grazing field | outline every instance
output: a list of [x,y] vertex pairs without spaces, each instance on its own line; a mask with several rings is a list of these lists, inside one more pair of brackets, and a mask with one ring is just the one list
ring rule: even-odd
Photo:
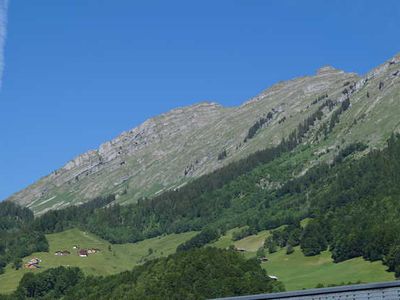
[[[306,288],[314,288],[320,283],[324,285],[338,284],[352,282],[354,283],[359,281],[365,283],[395,280],[394,273],[386,272],[386,267],[379,261],[371,263],[361,258],[356,258],[340,263],[333,263],[330,252],[326,251],[316,256],[308,257],[304,256],[299,247],[295,247],[295,252],[290,255],[286,255],[286,249],[281,249],[275,253],[271,254],[267,254],[268,261],[262,263],[262,267],[266,269],[269,275],[276,275],[278,279],[284,283],[287,290],[296,290]],[[243,248],[247,250],[244,254],[246,258],[255,257],[258,248],[262,242],[269,234],[266,230],[256,234],[235,242],[232,241],[232,233],[238,229],[234,229],[229,231],[217,241],[210,245],[217,247],[226,248],[232,245],[238,248]]]
[[[180,234],[173,234],[154,238],[133,244],[113,245],[91,234],[75,229],[59,233],[46,235],[50,245],[50,253],[35,253],[23,260],[25,262],[34,257],[41,259],[41,269],[33,270],[22,269],[18,270],[11,269],[11,265],[6,267],[5,274],[0,275],[0,293],[11,293],[17,286],[19,281],[25,272],[36,272],[61,265],[66,266],[79,266],[86,274],[97,275],[105,275],[117,273],[129,269],[147,260],[174,253],[177,246],[194,236],[197,232],[191,232]],[[336,264],[330,259],[330,252],[326,251],[319,255],[311,257],[305,257],[299,248],[295,246],[295,252],[287,256],[285,249],[281,249],[275,253],[267,255],[268,261],[262,263],[262,267],[266,269],[270,275],[275,275],[284,283],[287,290],[292,290],[315,287],[320,283],[326,285],[360,281],[364,283],[371,282],[394,280],[394,274],[385,271],[386,267],[380,262],[367,262],[361,258],[357,258]],[[270,232],[262,231],[257,234],[246,237],[238,241],[232,241],[232,235],[238,228],[229,231],[217,241],[209,245],[220,248],[226,248],[233,244],[236,248],[245,248],[244,255],[249,258],[255,257],[256,252]],[[102,250],[98,253],[92,254],[87,257],[78,257],[76,249],[72,249],[75,244],[82,248],[97,248]],[[53,252],[67,250],[72,253],[67,256],[55,256]]]
[[242,239],[234,242],[235,247],[238,248],[242,248],[249,252],[256,252],[259,248],[263,246],[265,239],[270,235],[269,231],[265,230],[253,235],[249,236]]
[[[30,258],[37,257],[43,261],[40,263],[41,269],[31,270],[24,269],[16,270],[12,269],[10,265],[6,267],[4,274],[0,275],[0,293],[11,293],[17,286],[24,273],[29,272],[39,272],[46,269],[59,266],[76,266],[81,268],[86,274],[97,275],[106,275],[116,273],[130,269],[146,260],[168,255],[174,253],[178,245],[189,239],[197,233],[191,232],[179,234],[173,234],[154,238],[132,244],[113,245],[91,234],[76,229],[72,229],[59,233],[46,235],[51,249],[48,253],[42,252],[33,254],[23,260],[25,264]],[[91,254],[87,257],[78,257],[76,249],[72,249],[75,244],[82,248],[97,248],[101,251],[95,254]],[[67,256],[55,256],[54,252],[59,250],[67,250],[72,253]]]
[[383,265],[380,261],[373,262],[369,262],[360,257],[349,260],[339,263],[333,263],[330,252],[326,251],[317,256],[309,257],[304,256],[299,247],[295,247],[295,252],[287,256],[284,248],[279,251],[268,255],[269,261],[261,264],[267,270],[269,275],[275,275],[284,283],[287,290],[294,290],[306,288],[313,288],[320,283],[324,285],[337,284],[352,282],[354,283],[359,281],[363,283],[386,281],[395,280],[394,273],[386,272],[387,267]]
[[226,249],[231,245],[233,245],[237,248],[243,248],[247,250],[245,251],[255,252],[262,246],[266,238],[270,235],[269,231],[265,230],[260,232],[255,235],[249,236],[237,241],[232,241],[232,234],[237,231],[241,229],[236,228],[231,230],[227,231],[225,235],[221,237],[216,241],[210,244],[210,246]]

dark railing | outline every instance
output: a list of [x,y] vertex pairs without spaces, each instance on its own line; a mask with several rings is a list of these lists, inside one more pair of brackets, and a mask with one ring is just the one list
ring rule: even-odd
[[274,299],[297,300],[336,300],[340,299],[355,300],[400,300],[400,281],[395,281],[391,282],[387,282],[353,285],[323,288],[284,292],[265,294],[222,298],[218,298],[221,300],[268,300]]

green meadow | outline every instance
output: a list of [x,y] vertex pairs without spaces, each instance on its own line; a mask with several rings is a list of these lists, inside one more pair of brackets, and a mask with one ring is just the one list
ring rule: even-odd
[[276,275],[278,279],[284,283],[287,290],[297,290],[305,288],[314,288],[320,283],[325,286],[333,284],[339,284],[351,282],[354,283],[359,282],[366,283],[373,282],[390,281],[395,279],[394,274],[385,271],[387,267],[383,265],[380,261],[372,262],[366,261],[360,257],[349,260],[339,263],[334,263],[331,258],[331,253],[326,251],[316,256],[308,257],[304,256],[299,247],[295,247],[295,252],[290,255],[286,255],[286,249],[282,249],[272,254],[267,255],[269,261],[262,263],[262,267],[266,269],[269,275]]
[[[73,229],[62,232],[46,235],[49,242],[50,248],[49,252],[43,252],[35,253],[23,259],[24,263],[33,257],[36,257],[42,260],[40,269],[32,270],[28,270],[23,268],[19,270],[12,269],[10,264],[7,266],[4,274],[0,275],[0,293],[11,293],[17,286],[24,273],[29,272],[39,272],[46,269],[59,266],[75,266],[80,267],[87,275],[108,275],[131,269],[135,266],[147,260],[162,256],[166,256],[175,252],[177,246],[190,238],[196,234],[195,232],[190,232],[179,234],[172,234],[145,240],[137,243],[113,245],[89,233],[84,232],[77,229]],[[98,253],[89,255],[88,257],[78,257],[77,250],[73,249],[73,245],[77,245],[81,248],[98,248],[102,251]],[[54,252],[59,250],[67,250],[72,253],[67,256],[55,256]]]
[[[356,258],[339,263],[334,263],[328,250],[316,256],[308,257],[304,256],[299,247],[294,247],[295,251],[290,255],[286,255],[286,249],[281,249],[272,254],[267,254],[268,261],[262,263],[262,267],[267,270],[268,274],[276,276],[284,283],[287,290],[297,290],[305,288],[314,288],[320,283],[325,286],[335,284],[339,284],[351,282],[353,283],[360,282],[364,283],[373,282],[390,281],[395,279],[394,274],[386,271],[387,267],[383,265],[380,261],[372,262],[366,261],[362,258]],[[243,248],[247,250],[243,254],[248,258],[255,257],[257,249],[261,246],[266,237],[269,235],[269,231],[262,231],[255,235],[250,236],[238,241],[232,241],[232,233],[239,229],[234,229],[229,231],[217,241],[210,245],[215,247],[226,248],[233,244],[237,248]]]
[[237,241],[232,241],[232,234],[237,231],[241,229],[236,228],[228,231],[216,241],[208,245],[214,247],[221,248],[225,249],[232,245],[233,245],[237,248],[243,248],[251,252],[256,252],[263,244],[265,240],[270,234],[270,232],[266,230],[260,232],[255,235],[249,236]]
[[[34,253],[22,261],[26,262],[33,257],[37,257],[42,260],[41,269],[33,270],[22,269],[18,270],[12,269],[10,265],[6,267],[4,274],[0,275],[0,293],[11,293],[17,286],[19,281],[26,272],[39,272],[46,269],[59,266],[79,266],[87,275],[108,275],[131,269],[147,260],[171,254],[175,252],[177,246],[194,236],[197,232],[191,232],[179,234],[172,234],[145,240],[137,243],[113,245],[89,233],[74,229],[59,233],[46,235],[50,246],[50,252]],[[262,263],[262,267],[267,270],[268,274],[277,276],[285,285],[287,290],[294,290],[306,288],[313,288],[320,284],[326,285],[354,282],[374,282],[394,280],[394,274],[385,271],[386,267],[380,262],[368,262],[361,258],[356,258],[340,263],[334,263],[330,256],[330,252],[326,251],[317,256],[309,257],[304,256],[298,246],[292,255],[287,255],[285,249],[281,249],[272,254],[267,254],[268,261]],[[271,233],[265,230],[237,241],[232,241],[232,235],[238,228],[229,231],[218,240],[209,245],[220,248],[226,248],[233,244],[236,248],[245,248],[244,256],[248,258],[255,257],[257,249],[262,245],[266,237]],[[81,248],[99,248],[101,252],[80,258],[72,246],[77,245]],[[67,256],[55,256],[54,252],[58,250],[67,250],[72,253]]]

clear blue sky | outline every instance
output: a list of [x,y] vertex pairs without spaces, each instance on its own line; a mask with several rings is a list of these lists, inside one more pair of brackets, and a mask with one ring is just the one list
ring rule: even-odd
[[2,90],[0,94],[0,200],[61,166],[78,154],[97,147],[101,143],[155,115],[173,108],[205,100],[213,100],[227,106],[237,105],[276,82],[307,74],[313,74],[318,67],[327,64],[349,71],[364,73],[400,51],[400,1],[290,1],[222,0],[214,1],[55,0],[10,0],[8,14],[8,34],[5,51],[5,66]]

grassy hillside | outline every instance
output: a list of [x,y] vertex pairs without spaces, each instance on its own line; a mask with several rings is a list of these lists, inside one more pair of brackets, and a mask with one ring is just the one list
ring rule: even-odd
[[[0,290],[4,293],[13,292],[25,272],[39,272],[56,266],[79,266],[86,274],[97,275],[106,275],[128,270],[148,259],[165,256],[175,252],[176,246],[191,238],[196,232],[191,232],[180,234],[173,234],[145,240],[134,244],[127,244],[113,245],[91,234],[74,229],[59,233],[46,235],[50,245],[50,253],[35,253],[24,259],[24,263],[34,256],[42,259],[41,269],[32,271],[24,269],[16,270],[12,269],[10,265],[6,267],[5,274],[0,275]],[[394,274],[385,271],[386,267],[380,262],[371,263],[359,258],[352,259],[345,262],[334,264],[330,256],[330,252],[326,251],[319,255],[310,257],[305,257],[297,246],[294,253],[287,256],[284,248],[275,253],[266,255],[270,261],[262,263],[262,267],[267,270],[268,274],[277,276],[285,285],[286,289],[291,290],[306,288],[312,288],[321,283],[325,285],[334,284],[339,284],[343,282],[372,282],[394,280]],[[239,229],[235,228],[229,231],[217,241],[210,245],[221,249],[232,245],[248,250],[243,254],[249,258],[255,256],[256,252],[270,232],[265,230],[237,241],[232,241],[232,234]],[[98,248],[102,251],[85,258],[77,257],[76,250],[72,249],[73,245],[78,245],[82,248]],[[71,255],[63,257],[53,255],[56,250],[69,250]]]
[[262,246],[265,240],[270,233],[269,231],[265,230],[260,232],[255,235],[249,236],[237,241],[233,242],[232,239],[232,234],[240,229],[236,228],[226,232],[226,234],[222,236],[216,241],[210,245],[214,247],[226,249],[231,245],[233,245],[237,248],[243,248],[251,252],[256,252],[258,248]]
[[[355,258],[339,263],[334,263],[332,259],[330,251],[325,251],[319,255],[308,257],[304,256],[299,247],[295,247],[295,252],[290,255],[286,255],[286,249],[282,249],[272,254],[267,254],[268,262],[263,262],[262,267],[266,269],[268,274],[277,276],[285,285],[287,290],[296,290],[306,288],[313,288],[320,283],[326,285],[360,281],[364,283],[395,280],[394,273],[386,272],[387,267],[383,265],[380,261],[371,263],[361,258]],[[249,236],[241,240],[232,242],[232,233],[239,229],[234,229],[229,231],[211,246],[225,248],[232,245],[248,250],[244,254],[247,258],[255,257],[257,249],[261,246],[266,237],[269,235],[269,231],[263,231],[255,235]]]
[[373,282],[389,281],[395,279],[394,274],[384,271],[388,268],[379,261],[375,262],[368,262],[361,258],[355,258],[339,263],[333,263],[330,252],[326,251],[316,256],[307,257],[303,255],[300,248],[295,246],[295,252],[290,255],[286,255],[285,248],[275,253],[267,255],[269,260],[261,265],[267,270],[270,275],[275,275],[284,283],[287,290],[296,290],[306,288],[314,288],[317,284],[321,283],[325,285],[346,283],[351,282],[356,282],[360,281],[364,283]]
[[[22,260],[25,262],[34,257],[40,258],[42,261],[40,270],[30,270],[24,269],[16,270],[12,269],[10,264],[5,270],[5,274],[0,275],[0,291],[3,293],[8,293],[14,290],[25,272],[39,272],[53,267],[62,266],[76,266],[81,268],[86,274],[97,275],[105,275],[112,274],[131,269],[136,265],[148,259],[164,256],[174,253],[177,245],[189,239],[196,234],[193,232],[189,232],[181,234],[173,234],[145,240],[134,244],[127,244],[113,245],[91,234],[76,229],[72,229],[59,233],[46,235],[50,246],[50,253],[41,252],[33,254]],[[101,252],[83,258],[78,256],[73,248],[74,245],[78,245],[82,248],[100,248]],[[54,252],[58,250],[67,250],[72,253],[68,256],[55,256]],[[151,255],[149,251],[150,247],[153,250]],[[111,251],[108,249],[111,245]]]

